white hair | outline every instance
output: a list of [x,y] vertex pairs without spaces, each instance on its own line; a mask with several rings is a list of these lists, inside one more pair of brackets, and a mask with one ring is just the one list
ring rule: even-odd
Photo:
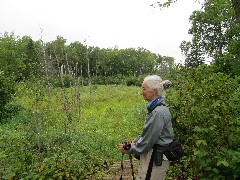
[[173,83],[169,80],[164,80],[164,81],[157,75],[152,75],[145,77],[145,79],[144,80],[148,86],[150,90],[152,90],[156,89],[158,91],[158,95],[161,96],[163,95],[164,90],[165,90]]

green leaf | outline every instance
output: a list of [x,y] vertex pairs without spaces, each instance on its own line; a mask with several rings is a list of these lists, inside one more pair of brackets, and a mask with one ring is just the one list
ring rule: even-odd
[[207,146],[207,144],[206,140],[197,140],[196,142],[197,146],[200,146],[201,144]]
[[223,161],[218,161],[217,164],[217,166],[221,166],[222,165],[228,167],[229,167],[229,163],[225,160],[221,160]]

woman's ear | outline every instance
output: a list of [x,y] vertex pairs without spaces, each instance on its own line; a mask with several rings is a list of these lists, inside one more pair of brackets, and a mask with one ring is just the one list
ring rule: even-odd
[[158,95],[158,90],[155,88],[153,91],[155,95]]

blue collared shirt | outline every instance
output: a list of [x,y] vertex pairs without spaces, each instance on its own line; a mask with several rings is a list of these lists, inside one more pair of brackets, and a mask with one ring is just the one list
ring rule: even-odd
[[159,101],[161,101],[159,100],[163,97],[160,96],[158,97],[153,100],[147,105],[147,109],[151,108],[153,105]]

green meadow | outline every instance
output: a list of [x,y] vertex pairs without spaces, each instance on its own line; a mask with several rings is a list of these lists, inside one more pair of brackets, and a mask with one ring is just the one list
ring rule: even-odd
[[[144,102],[140,93],[141,88],[136,86],[114,85],[103,85],[93,86],[90,94],[90,89],[88,86],[80,87],[80,107],[77,101],[77,92],[75,87],[65,89],[57,88],[51,90],[51,93],[40,84],[32,86],[26,83],[19,85],[14,104],[20,109],[17,115],[7,123],[4,123],[0,126],[1,140],[0,146],[5,150],[0,153],[2,166],[0,176],[6,179],[13,177],[18,178],[34,179],[50,177],[55,178],[68,178],[77,179],[93,177],[100,178],[104,175],[104,172],[113,162],[120,161],[121,156],[118,149],[118,144],[124,139],[132,139],[140,133],[144,122],[146,102]],[[67,105],[68,113],[66,110]]]

